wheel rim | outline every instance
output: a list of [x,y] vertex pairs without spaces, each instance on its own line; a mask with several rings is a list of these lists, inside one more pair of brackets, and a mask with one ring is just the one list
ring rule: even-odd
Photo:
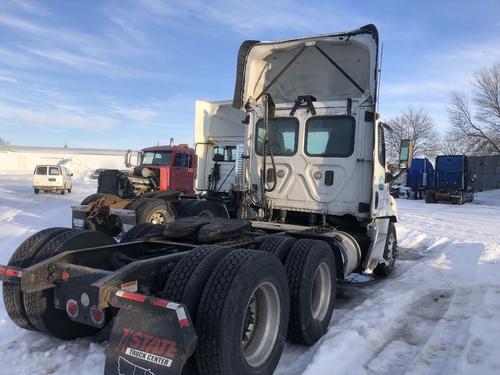
[[154,224],[164,224],[165,222],[165,213],[161,211],[157,211],[153,213],[150,218],[149,223]]
[[279,331],[281,316],[281,307],[279,294],[275,286],[269,282],[264,282],[255,289],[246,307],[246,312],[243,323],[241,338],[241,346],[245,359],[250,366],[257,367],[261,365],[269,358],[275,345]]
[[326,317],[329,307],[330,303],[332,286],[331,281],[331,273],[329,268],[327,264],[323,262],[324,263],[319,264],[316,269],[313,281],[313,286],[311,294],[311,307],[313,318],[322,321]]

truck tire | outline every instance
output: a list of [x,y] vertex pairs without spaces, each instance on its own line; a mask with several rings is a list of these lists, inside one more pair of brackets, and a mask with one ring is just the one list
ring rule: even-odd
[[396,260],[398,255],[396,230],[394,223],[390,221],[389,225],[386,241],[384,252],[384,258],[390,262],[387,264],[379,263],[373,271],[376,276],[386,277],[390,275],[394,269]]
[[268,252],[277,256],[280,261],[284,264],[289,252],[293,246],[297,241],[295,238],[289,236],[279,235],[274,235],[276,236],[271,236],[265,239],[260,246],[259,250]]
[[[196,314],[201,297],[205,286],[213,270],[220,260],[232,250],[231,248],[224,248],[213,245],[203,245],[195,248],[179,261],[168,277],[162,296],[162,298],[179,303],[183,303],[186,307],[190,315],[194,325],[196,328]],[[183,367],[183,375],[197,375],[196,364],[192,356]]]
[[[51,239],[65,231],[70,230],[69,228],[63,228],[57,227],[55,228],[49,228],[38,232],[29,237],[15,250],[8,263],[9,266],[24,268],[29,267],[32,263],[34,258],[40,249]],[[12,284],[5,282],[3,284],[3,299],[7,313],[12,321],[21,328],[28,330],[34,329],[29,320],[25,310],[24,301],[24,296],[20,285]]]
[[197,201],[190,202],[183,207],[182,217],[212,217],[229,218],[228,212],[225,206],[221,202],[208,200],[195,200]]
[[228,254],[232,249],[219,247],[215,245],[202,245],[195,248],[180,260],[168,277],[163,293],[163,297],[169,300],[185,304],[193,320],[195,320],[197,308],[199,302],[204,288],[214,268],[223,256]]
[[138,239],[147,235],[154,235],[158,234],[158,235],[162,233],[164,229],[164,225],[158,224],[145,223],[141,223],[134,226],[128,231],[124,234],[119,243],[125,243],[134,241]]
[[326,332],[331,319],[334,306],[336,289],[336,272],[334,256],[329,245],[324,241],[309,239],[301,239],[295,243],[288,256],[285,266],[290,292],[290,307],[289,338],[296,343],[306,345],[312,345],[320,339]]
[[431,190],[429,190],[425,192],[425,203],[436,203],[435,194],[435,192]]
[[104,194],[102,193],[94,193],[96,194],[92,194],[83,199],[80,205],[87,205],[96,201],[104,196]]
[[286,276],[282,265],[276,257],[270,254],[248,249],[238,249],[231,252],[215,267],[203,292],[197,314],[198,348],[195,354],[196,363],[199,373],[204,375],[229,374],[249,375],[272,374],[278,363],[284,346],[288,322],[289,304],[289,297]]
[[40,190],[36,188],[34,190],[34,194],[39,194]]
[[[94,334],[101,329],[74,322],[70,319],[64,310],[56,309],[54,305],[54,289],[46,289],[40,292],[24,293],[24,301],[26,312],[30,322],[35,329],[41,332],[63,340],[69,340]],[[101,232],[89,231],[83,231],[75,229],[70,229],[58,235],[50,240],[39,250],[34,259],[32,264],[36,264],[67,250],[73,250],[96,246],[109,245],[116,243],[113,238]]]
[[134,210],[136,214],[136,223],[146,223],[159,224],[163,225],[174,221],[177,216],[177,214],[173,205],[160,199],[141,199],[140,201]]

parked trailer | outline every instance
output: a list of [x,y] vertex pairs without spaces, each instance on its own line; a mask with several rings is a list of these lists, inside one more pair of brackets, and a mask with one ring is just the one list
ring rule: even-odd
[[411,168],[407,170],[406,175],[406,186],[410,188],[411,190],[407,192],[407,197],[417,199],[423,199],[427,190],[434,188],[434,169],[431,162],[426,158],[413,158]]
[[[398,254],[395,222],[397,218],[395,200],[389,196],[385,158],[384,127],[376,113],[378,78],[378,33],[374,25],[349,32],[273,42],[243,42],[239,53],[234,106],[246,110],[245,145],[239,148],[235,171],[235,185],[239,192],[239,219],[204,217],[184,217],[165,225],[141,223],[129,230],[118,244],[110,235],[95,231],[61,228],[46,229],[27,239],[15,252],[7,265],[0,268],[6,311],[18,326],[64,339],[93,335],[108,324],[113,324],[106,352],[105,374],[254,374],[271,374],[279,361],[286,339],[298,344],[313,345],[327,331],[334,306],[337,281],[356,271],[387,277],[393,270]],[[408,165],[409,143],[404,142],[400,165]]]
[[435,166],[435,188],[426,191],[425,200],[426,203],[435,203],[441,201],[451,202],[453,204],[461,204],[473,201],[474,193],[469,184],[474,180],[469,176],[468,159],[465,155],[441,155],[436,157]]

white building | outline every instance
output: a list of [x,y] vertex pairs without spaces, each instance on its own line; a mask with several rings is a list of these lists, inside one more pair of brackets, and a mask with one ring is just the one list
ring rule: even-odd
[[36,165],[41,164],[64,164],[71,172],[75,173],[93,170],[100,168],[119,169],[129,168],[136,165],[140,162],[140,152],[128,150],[106,150],[102,149],[68,148],[19,146],[4,145],[0,147],[0,171],[33,171]]

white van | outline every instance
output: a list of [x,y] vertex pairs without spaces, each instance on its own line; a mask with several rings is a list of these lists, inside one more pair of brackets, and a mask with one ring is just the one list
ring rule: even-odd
[[56,165],[38,165],[35,169],[33,179],[33,183],[34,193],[38,195],[41,189],[46,192],[51,191],[59,191],[63,196],[67,190],[67,192],[71,194],[72,184],[71,176],[74,175],[68,171],[65,167]]

